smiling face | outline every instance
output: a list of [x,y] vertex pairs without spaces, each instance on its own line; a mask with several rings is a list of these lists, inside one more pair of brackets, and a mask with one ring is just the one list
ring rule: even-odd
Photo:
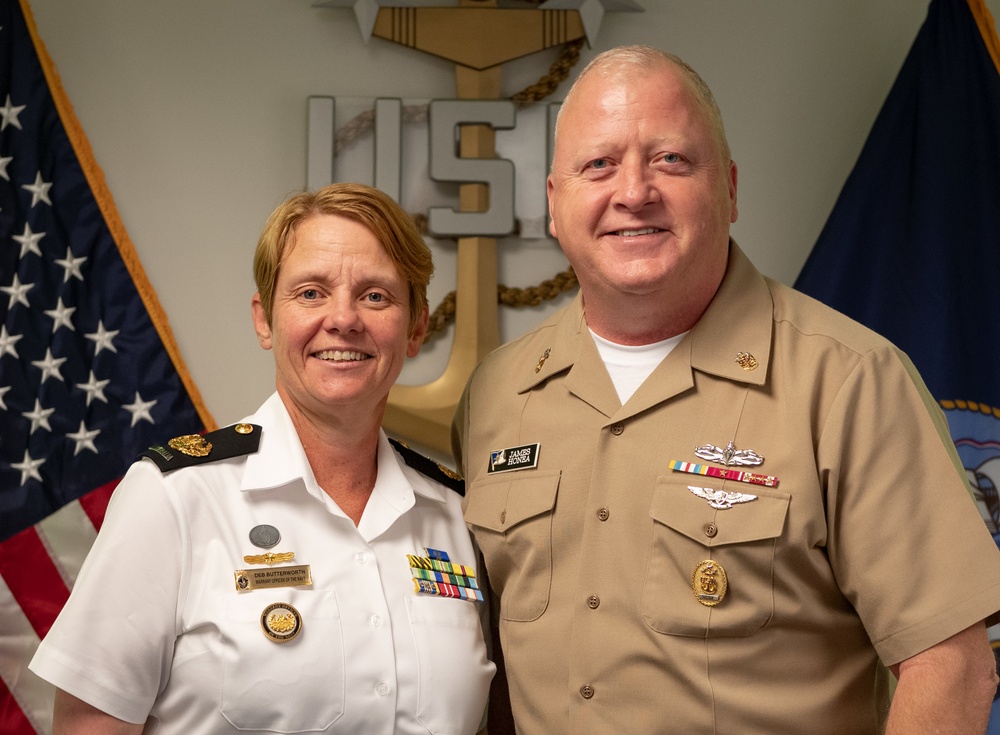
[[728,255],[729,224],[736,220],[736,169],[721,145],[720,136],[690,80],[674,65],[665,61],[652,68],[625,63],[592,72],[579,81],[560,113],[552,168],[548,183],[551,234],[556,237],[580,280],[590,326],[601,334],[600,324],[620,321],[623,297],[644,299],[667,306],[663,313],[681,314],[675,334],[690,328],[710,302],[724,274]]
[[315,214],[298,222],[277,271],[270,323],[257,293],[252,300],[253,320],[261,347],[274,351],[278,391],[290,413],[321,422],[340,422],[353,416],[372,417],[380,424],[389,391],[401,372],[405,358],[418,354],[427,326],[426,307],[410,330],[410,287],[374,234],[363,224],[339,215]]

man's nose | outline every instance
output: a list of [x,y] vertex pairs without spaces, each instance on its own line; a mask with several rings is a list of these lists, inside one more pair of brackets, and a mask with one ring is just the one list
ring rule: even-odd
[[659,200],[660,196],[659,192],[655,185],[654,173],[643,161],[631,161],[622,164],[620,183],[617,193],[618,203],[632,211],[636,211],[649,204]]

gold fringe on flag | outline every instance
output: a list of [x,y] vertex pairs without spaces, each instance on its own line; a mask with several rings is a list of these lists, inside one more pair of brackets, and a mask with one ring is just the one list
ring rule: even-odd
[[1000,39],[997,34],[995,21],[991,13],[985,4],[985,0],[968,0],[968,4],[992,59],[999,75],[1000,73]]
[[92,149],[64,90],[54,65],[38,33],[28,0],[19,0],[24,17],[61,120],[107,226],[116,244],[121,257],[144,303],[151,320],[207,432],[215,430],[217,425],[208,410],[181,357],[173,334],[162,306],[142,266],[134,247],[123,225],[116,206],[107,186],[103,172],[95,160]]

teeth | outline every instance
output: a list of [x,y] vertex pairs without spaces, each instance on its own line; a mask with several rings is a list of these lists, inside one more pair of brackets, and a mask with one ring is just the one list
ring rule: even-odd
[[324,351],[316,353],[316,357],[325,360],[330,360],[335,362],[346,361],[358,361],[366,359],[368,356],[363,353],[357,352],[335,350],[337,351]]
[[633,230],[623,230],[615,233],[619,236],[630,237],[648,234],[653,234],[659,230],[656,228],[643,228],[645,229]]

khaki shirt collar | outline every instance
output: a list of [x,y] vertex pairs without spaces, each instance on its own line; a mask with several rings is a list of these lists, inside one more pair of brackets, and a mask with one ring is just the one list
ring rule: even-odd
[[[694,386],[692,369],[743,383],[761,385],[766,384],[771,348],[773,305],[770,291],[764,279],[734,241],[730,241],[730,255],[725,276],[713,300],[699,321],[629,401],[626,414],[633,414]],[[566,309],[537,330],[527,344],[529,358],[537,357],[537,362],[525,361],[521,378],[515,380],[519,393],[529,391],[558,373],[569,370],[566,380],[566,388],[610,417],[623,418],[617,395],[586,325],[582,297],[579,293]],[[679,360],[690,366],[681,370]]]
[[[684,341],[690,341],[691,368],[739,382],[763,386],[767,381],[773,324],[773,302],[770,290],[764,278],[732,239],[727,272],[715,296],[706,311]],[[738,359],[741,353],[753,358]],[[757,366],[750,369],[755,360]]]

